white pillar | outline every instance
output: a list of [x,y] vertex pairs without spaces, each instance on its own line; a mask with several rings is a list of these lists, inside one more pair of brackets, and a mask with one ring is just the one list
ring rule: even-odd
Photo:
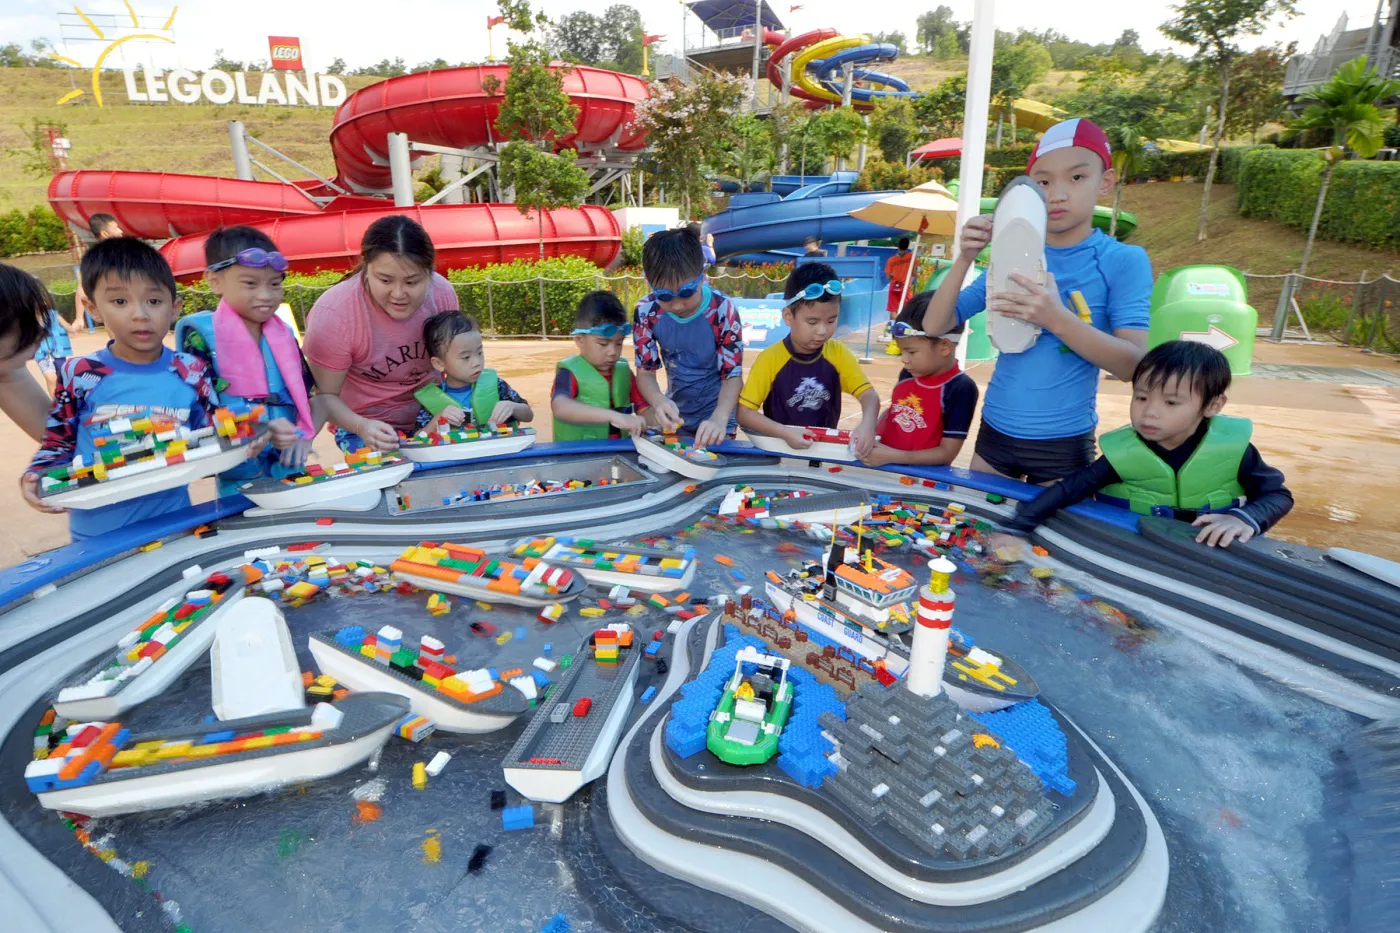
[[942,693],[942,682],[956,595],[948,586],[948,580],[957,567],[946,557],[941,556],[928,563],[931,574],[930,582],[920,592],[906,685],[909,690],[919,696],[933,697]]
[[986,142],[986,131],[989,111],[991,73],[995,32],[994,24],[995,0],[975,0],[971,33],[966,100],[962,133],[962,151],[959,171],[960,175],[959,202],[957,225],[958,234],[953,247],[953,255],[957,255],[962,227],[969,218],[979,215]]
[[764,0],[755,0],[754,47],[752,62],[753,95],[752,104],[754,110],[758,110],[760,105],[758,85],[764,29],[762,19]]
[[388,136],[388,152],[391,175],[391,184],[395,206],[407,207],[414,205],[414,193],[410,150],[407,134],[390,132]]
[[[446,185],[450,185],[463,177],[465,160],[463,156],[458,155],[440,154],[441,178]],[[466,203],[466,195],[465,186],[457,188],[446,195],[440,203],[453,203],[457,204]]]
[[255,180],[251,159],[245,135],[245,124],[241,121],[231,119],[228,123],[228,129],[236,178],[246,180]]

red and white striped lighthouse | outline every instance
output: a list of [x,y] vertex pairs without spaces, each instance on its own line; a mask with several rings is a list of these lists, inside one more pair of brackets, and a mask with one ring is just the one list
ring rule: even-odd
[[930,581],[920,592],[906,683],[909,690],[920,696],[932,697],[942,693],[942,682],[956,595],[949,587],[949,580],[956,567],[947,557],[942,556],[929,561]]

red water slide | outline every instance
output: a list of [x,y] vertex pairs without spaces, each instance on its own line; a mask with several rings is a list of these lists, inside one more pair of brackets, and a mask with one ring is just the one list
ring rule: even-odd
[[[338,198],[321,209],[299,185],[168,173],[113,171],[62,172],[50,182],[49,199],[56,212],[69,222],[85,227],[93,213],[112,213],[128,234],[150,239],[177,237],[165,249],[180,276],[196,276],[204,263],[194,264],[195,246],[202,250],[203,234],[224,224],[249,223],[276,230],[274,239],[298,271],[352,267],[360,233],[376,216],[417,211],[437,245],[440,269],[538,256],[537,223],[510,205],[448,205],[398,210],[377,193],[388,190],[387,133],[404,132],[414,141],[456,148],[490,144],[508,68],[494,65],[446,69],[391,78],[353,93],[335,113],[331,141],[341,184],[362,195]],[[564,85],[579,110],[574,133],[557,144],[582,151],[603,147],[632,151],[644,148],[645,138],[631,127],[636,104],[650,95],[647,83],[638,77],[578,66],[566,75]],[[607,211],[586,209],[545,212],[545,255],[580,255],[606,266],[620,251],[620,230]]]
[[[764,44],[774,47],[767,63],[766,75],[771,85],[780,90],[784,87],[781,63],[785,58],[819,42],[839,36],[841,31],[828,26],[803,33],[789,39],[784,39],[783,34],[769,30],[765,31]],[[814,96],[797,86],[789,88],[790,95],[808,102],[809,107],[818,108],[828,106],[828,102]]]

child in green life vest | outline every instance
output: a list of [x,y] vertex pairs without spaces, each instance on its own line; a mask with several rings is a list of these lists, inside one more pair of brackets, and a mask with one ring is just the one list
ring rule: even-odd
[[[1141,514],[1177,518],[1200,528],[1196,541],[1221,547],[1262,534],[1288,514],[1294,502],[1280,471],[1267,465],[1251,442],[1252,425],[1248,419],[1221,415],[1231,377],[1228,361],[1218,350],[1204,344],[1177,340],[1161,344],[1145,355],[1134,370],[1130,426],[1114,430],[1099,438],[1102,455],[1095,462],[1048,487],[1030,502],[1023,502],[1006,526],[1012,535],[1025,535],[1059,509],[1093,495]],[[988,541],[993,548],[1005,543],[1006,535],[995,535]]]
[[631,330],[625,309],[615,294],[601,289],[585,295],[578,305],[572,334],[579,353],[559,363],[552,391],[553,439],[557,442],[597,440],[639,435],[648,424],[642,413],[649,409],[625,361],[620,358],[625,338]]
[[455,427],[470,424],[478,428],[531,421],[534,413],[528,403],[491,369],[484,368],[484,349],[480,329],[474,318],[456,309],[433,315],[424,325],[424,341],[433,369],[441,378],[418,389],[414,396],[424,408],[417,421],[420,428],[441,420]]

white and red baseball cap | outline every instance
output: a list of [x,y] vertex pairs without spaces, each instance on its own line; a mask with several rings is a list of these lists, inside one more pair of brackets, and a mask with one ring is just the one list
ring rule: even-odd
[[1050,152],[1067,147],[1080,147],[1091,151],[1100,157],[1106,170],[1112,167],[1109,141],[1103,129],[1088,119],[1082,118],[1072,118],[1056,124],[1046,131],[1038,142],[1028,162],[1027,170],[1029,174],[1038,158]]

